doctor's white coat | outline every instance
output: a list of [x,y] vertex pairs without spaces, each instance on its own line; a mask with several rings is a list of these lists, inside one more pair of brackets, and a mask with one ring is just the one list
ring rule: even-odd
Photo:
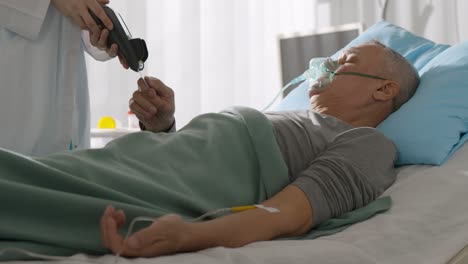
[[[89,98],[85,62],[83,50],[90,46],[82,42],[80,28],[72,23],[70,19],[64,16],[53,7],[49,0],[0,0],[0,146],[27,155],[39,156],[69,149],[90,147],[90,127]],[[98,49],[92,49],[90,54],[99,53]],[[97,55],[103,57],[102,53]]]

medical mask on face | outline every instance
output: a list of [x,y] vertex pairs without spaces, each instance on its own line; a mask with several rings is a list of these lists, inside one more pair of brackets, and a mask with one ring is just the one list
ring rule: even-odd
[[340,65],[337,60],[333,60],[330,58],[315,58],[310,61],[309,65],[309,69],[300,76],[298,78],[309,81],[309,90],[323,90],[331,83],[335,76],[342,75],[350,75],[373,79],[382,80],[388,80],[385,78],[378,76],[351,71],[343,72],[338,72]]
[[314,90],[322,90],[326,88],[332,81],[334,76],[340,65],[339,65],[338,61],[334,60],[330,58],[313,58],[309,63],[309,69],[302,74],[304,79],[309,82],[309,89]]
[[269,105],[262,110],[262,113],[271,107],[271,106],[284,91],[291,86],[301,82],[306,81],[309,83],[309,89],[317,89],[322,90],[326,88],[331,82],[337,71],[340,65],[339,65],[338,61],[334,60],[328,57],[321,57],[317,58],[313,58],[309,63],[309,68],[302,74],[291,81],[284,87],[280,91],[275,97]]
[[309,63],[309,68],[302,74],[294,79],[283,88],[279,92],[268,106],[261,111],[264,112],[270,108],[271,106],[284,91],[290,86],[304,81],[308,81],[309,90],[323,90],[332,82],[334,77],[338,75],[350,75],[380,80],[386,80],[388,79],[373,75],[356,72],[337,72],[340,67],[339,62],[328,57],[324,58],[320,57],[321,58],[313,58]]

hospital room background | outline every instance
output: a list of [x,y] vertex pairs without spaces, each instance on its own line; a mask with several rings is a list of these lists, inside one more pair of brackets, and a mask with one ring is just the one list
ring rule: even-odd
[[[110,6],[122,15],[132,35],[146,40],[150,56],[145,65],[144,73],[161,79],[176,92],[176,127],[181,127],[198,114],[217,111],[232,105],[241,105],[262,109],[272,100],[282,86],[279,44],[280,35],[305,34],[352,23],[362,23],[364,30],[383,18],[414,33],[439,43],[450,44],[460,43],[468,38],[468,28],[462,26],[468,23],[464,10],[468,10],[468,1],[458,0],[276,0],[140,0],[134,1],[112,0]],[[118,127],[128,127],[128,100],[136,89],[137,74],[131,71],[124,72],[117,60],[101,63],[87,57],[88,74],[91,100],[91,127],[96,128],[102,117],[109,116],[115,119]]]
[[[149,223],[153,221],[153,208],[168,208],[167,212],[193,210],[191,217],[217,211],[220,207],[247,204],[237,201],[251,183],[235,188],[223,179],[250,178],[243,171],[251,166],[223,164],[218,154],[231,155],[232,146],[239,144],[237,139],[225,140],[226,128],[206,129],[203,139],[210,137],[212,131],[224,136],[218,141],[201,141],[197,131],[185,134],[198,144],[159,144],[165,137],[177,137],[185,133],[153,134],[129,128],[129,100],[137,87],[138,73],[123,69],[118,59],[99,62],[86,55],[91,108],[91,146],[98,149],[114,138],[133,133],[112,142],[102,149],[66,152],[46,157],[31,158],[8,150],[1,151],[3,163],[0,167],[2,211],[0,215],[0,261],[12,259],[8,264],[29,264],[28,258],[43,259],[45,264],[60,263],[103,263],[159,264],[186,263],[267,264],[331,263],[364,264],[424,263],[431,264],[468,264],[468,143],[468,27],[468,0],[110,0],[110,7],[121,15],[133,38],[145,39],[149,54],[142,74],[161,79],[175,91],[177,128],[181,129],[194,117],[202,113],[217,112],[233,105],[241,105],[263,110],[295,75],[284,75],[291,68],[283,49],[284,40],[304,36],[317,36],[325,32],[356,31],[348,39],[335,38],[331,41],[323,41],[324,52],[315,45],[303,45],[306,50],[319,52],[315,55],[297,55],[308,69],[308,61],[315,56],[336,56],[346,43],[350,47],[376,39],[404,56],[418,71],[422,79],[414,96],[376,128],[396,145],[397,153],[395,163],[396,181],[370,204],[327,220],[301,237],[256,242],[237,248],[218,247],[160,257],[124,258],[100,248],[98,217],[108,202],[130,210],[127,223],[141,219]],[[276,180],[287,175],[276,168],[283,163],[259,154],[251,159],[250,154],[241,159],[253,162],[261,191],[268,188],[264,175]],[[307,80],[284,98],[278,99],[270,110],[301,110],[310,108]],[[191,191],[191,185],[209,190],[209,204],[200,207],[197,202],[203,195]],[[265,137],[265,123],[248,130],[248,141]],[[99,129],[103,116],[116,120],[117,129]],[[261,153],[280,153],[269,149],[279,146],[266,140]],[[200,152],[191,151],[201,142],[217,148],[201,148]],[[390,153],[372,145],[376,157]],[[223,188],[204,181],[214,175]],[[340,174],[334,170],[329,174],[331,185]],[[183,192],[163,183],[175,181]],[[12,115],[21,122],[20,113],[16,107]],[[253,123],[238,125],[243,132]],[[365,165],[370,160],[355,152]],[[131,223],[125,232],[128,237],[134,227]],[[10,3],[29,3],[16,0],[5,0]],[[178,172],[166,175],[165,168]],[[333,164],[327,167],[345,170]],[[219,197],[211,197],[211,193],[219,193]]]

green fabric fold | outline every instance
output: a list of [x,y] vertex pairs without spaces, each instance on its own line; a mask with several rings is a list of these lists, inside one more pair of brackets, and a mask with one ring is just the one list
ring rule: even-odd
[[305,235],[297,238],[298,239],[311,239],[316,238],[321,236],[330,235],[342,231],[351,225],[360,222],[364,221],[379,213],[385,212],[391,208],[392,201],[390,196],[384,196],[386,197],[381,197],[363,207],[344,214],[339,217],[330,219],[324,222],[315,228]]

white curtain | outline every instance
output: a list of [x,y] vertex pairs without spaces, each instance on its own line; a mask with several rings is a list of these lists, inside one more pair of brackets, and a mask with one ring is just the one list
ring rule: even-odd
[[[139,1],[112,0],[110,6],[124,17],[133,36],[144,38],[148,44],[149,56],[144,73],[161,79],[176,92],[176,116],[179,128],[200,113],[217,111],[232,105],[244,105],[260,109],[267,105],[281,87],[277,37],[279,33],[312,30],[317,24],[328,25],[329,19],[326,11],[317,16],[317,10],[329,4],[321,1],[307,0],[158,0]],[[105,115],[109,115],[121,121],[122,125],[126,125],[127,102],[136,87],[137,73],[120,69],[117,60],[105,63],[93,62],[88,58],[89,83],[91,92],[92,120],[92,127],[96,127],[98,119]]]
[[[232,105],[242,105],[261,109],[266,106],[281,88],[278,41],[278,34],[309,31],[319,28],[363,21],[366,27],[380,20],[380,6],[385,1],[371,0],[132,0],[111,0],[110,6],[124,18],[133,36],[145,39],[149,50],[149,56],[144,73],[161,79],[176,92],[176,116],[179,128],[195,116],[202,113],[218,111]],[[466,23],[463,10],[467,10],[468,2],[461,0],[388,0],[387,20],[435,41],[452,44],[463,40],[468,30],[458,26]],[[99,118],[105,115],[109,115],[120,121],[122,126],[126,126],[127,121],[128,100],[136,89],[136,81],[139,77],[137,73],[122,70],[117,60],[104,63],[94,62],[88,57],[88,72],[91,101],[91,127],[96,127]]]

